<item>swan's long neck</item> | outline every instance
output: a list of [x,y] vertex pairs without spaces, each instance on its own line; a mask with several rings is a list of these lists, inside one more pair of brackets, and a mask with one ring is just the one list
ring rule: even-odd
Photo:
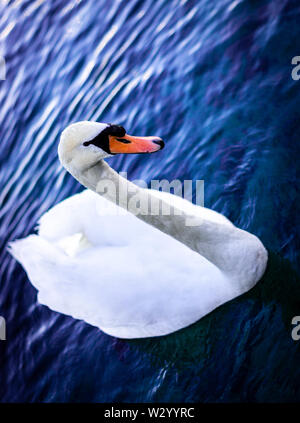
[[[218,267],[224,272],[231,276],[237,271],[236,265],[240,266],[244,264],[233,262],[230,256],[230,250],[233,246],[238,247],[240,241],[245,242],[245,237],[247,237],[247,243],[251,237],[261,243],[256,237],[235,227],[231,224],[214,222],[204,217],[199,219],[191,212],[184,211],[153,195],[152,191],[147,189],[142,188],[122,177],[109,166],[105,161],[101,160],[95,166],[80,173],[73,169],[68,168],[68,171],[84,186],[94,191],[127,210],[131,211],[129,204],[133,198],[139,198],[141,203],[149,205],[153,201],[156,206],[156,214],[142,212],[135,215],[140,219],[176,239],[190,248],[200,254]],[[106,189],[111,183],[117,191]],[[127,192],[127,196],[119,195],[120,191]],[[169,212],[166,216],[164,211],[169,208]],[[244,271],[247,273],[246,266]]]

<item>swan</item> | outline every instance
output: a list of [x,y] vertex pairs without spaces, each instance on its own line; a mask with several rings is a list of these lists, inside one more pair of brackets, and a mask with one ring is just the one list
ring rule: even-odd
[[[257,237],[236,227],[224,216],[210,209],[196,205],[173,194],[143,188],[131,182],[113,170],[103,159],[117,154],[152,153],[162,150],[164,143],[159,137],[136,137],[128,135],[122,126],[96,122],[84,121],[71,124],[62,132],[58,148],[59,160],[66,170],[85,187],[84,191],[69,198],[56,205],[41,217],[38,228],[38,233],[13,242],[9,246],[11,254],[22,264],[32,284],[38,291],[38,301],[55,311],[73,316],[99,328],[107,334],[120,338],[140,338],[166,335],[192,324],[222,304],[246,292],[258,282],[265,271],[268,257],[266,249]],[[145,207],[152,202],[155,206],[152,213]]]

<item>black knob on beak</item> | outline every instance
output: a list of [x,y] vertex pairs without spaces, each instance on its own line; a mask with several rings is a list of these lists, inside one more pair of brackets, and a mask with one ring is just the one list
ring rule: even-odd
[[165,145],[164,141],[160,140],[157,140],[153,141],[154,143],[159,145],[161,148],[162,149],[163,149]]

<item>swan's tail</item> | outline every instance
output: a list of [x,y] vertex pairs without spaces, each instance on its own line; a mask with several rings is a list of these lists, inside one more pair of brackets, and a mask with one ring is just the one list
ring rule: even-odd
[[58,265],[62,260],[61,255],[56,248],[44,239],[36,235],[31,235],[25,238],[17,240],[9,243],[7,248],[9,252],[24,268],[29,278],[37,289],[39,289],[39,281],[49,270],[51,275],[51,269]]

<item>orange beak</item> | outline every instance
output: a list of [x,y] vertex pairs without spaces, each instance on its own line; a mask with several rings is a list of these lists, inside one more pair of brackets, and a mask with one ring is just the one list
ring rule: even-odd
[[127,134],[122,137],[118,137],[109,135],[109,149],[112,154],[117,154],[121,153],[126,154],[149,153],[152,153],[160,150],[164,147],[164,143],[161,138],[157,137],[147,136],[149,137],[141,137],[131,136]]

